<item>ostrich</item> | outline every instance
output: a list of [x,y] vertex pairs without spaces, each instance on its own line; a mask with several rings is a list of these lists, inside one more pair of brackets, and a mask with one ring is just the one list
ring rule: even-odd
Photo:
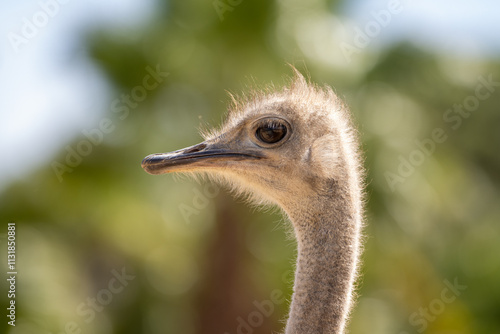
[[249,195],[250,199],[258,204],[276,204],[292,224],[297,243],[297,261],[293,295],[288,319],[285,330],[285,334],[343,333],[352,306],[361,240],[363,201],[363,175],[357,138],[347,108],[329,87],[319,87],[308,82],[295,68],[295,75],[290,85],[278,91],[255,92],[239,101],[233,98],[233,104],[226,121],[221,128],[204,135],[205,139],[202,143],[173,152],[148,155],[142,162],[143,169],[150,174],[176,173],[205,173],[217,181],[228,185],[239,194]]

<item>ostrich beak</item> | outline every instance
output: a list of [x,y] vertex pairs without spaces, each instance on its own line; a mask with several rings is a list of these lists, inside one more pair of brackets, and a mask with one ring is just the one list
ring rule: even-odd
[[148,155],[142,162],[142,167],[147,173],[156,175],[160,174],[176,172],[184,172],[195,171],[205,169],[212,169],[223,166],[227,162],[244,160],[257,159],[264,157],[256,151],[239,149],[229,147],[234,145],[230,145],[219,143],[212,143],[208,140],[199,144],[175,151],[167,153],[161,153]]

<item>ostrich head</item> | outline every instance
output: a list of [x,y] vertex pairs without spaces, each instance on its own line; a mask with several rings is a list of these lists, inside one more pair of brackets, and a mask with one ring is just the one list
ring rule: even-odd
[[329,87],[323,89],[307,83],[303,76],[297,70],[292,85],[277,92],[256,93],[240,102],[234,100],[225,124],[218,130],[212,131],[204,135],[205,141],[199,144],[169,153],[151,154],[143,160],[142,167],[150,174],[203,172],[231,186],[239,192],[246,193],[257,203],[272,203],[277,204],[288,212],[297,206],[296,200],[308,198],[314,199],[332,191],[332,185],[341,192],[353,193],[350,188],[357,186],[357,180],[352,179],[358,173],[350,173],[358,169],[356,145],[347,109],[342,102]]

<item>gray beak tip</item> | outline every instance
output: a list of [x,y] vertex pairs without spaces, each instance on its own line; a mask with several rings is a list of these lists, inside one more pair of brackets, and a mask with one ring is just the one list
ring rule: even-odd
[[164,161],[164,156],[163,158],[161,154],[151,154],[143,159],[141,165],[142,168],[148,173],[154,175],[162,174],[166,172],[167,171],[164,171],[162,162]]

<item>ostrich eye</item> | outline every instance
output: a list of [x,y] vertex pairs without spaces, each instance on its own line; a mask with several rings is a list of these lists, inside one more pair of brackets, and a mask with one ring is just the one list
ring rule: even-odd
[[287,132],[287,128],[285,124],[278,122],[272,121],[274,122],[267,122],[259,126],[256,131],[256,137],[262,142],[268,144],[273,144],[278,142],[286,136]]

